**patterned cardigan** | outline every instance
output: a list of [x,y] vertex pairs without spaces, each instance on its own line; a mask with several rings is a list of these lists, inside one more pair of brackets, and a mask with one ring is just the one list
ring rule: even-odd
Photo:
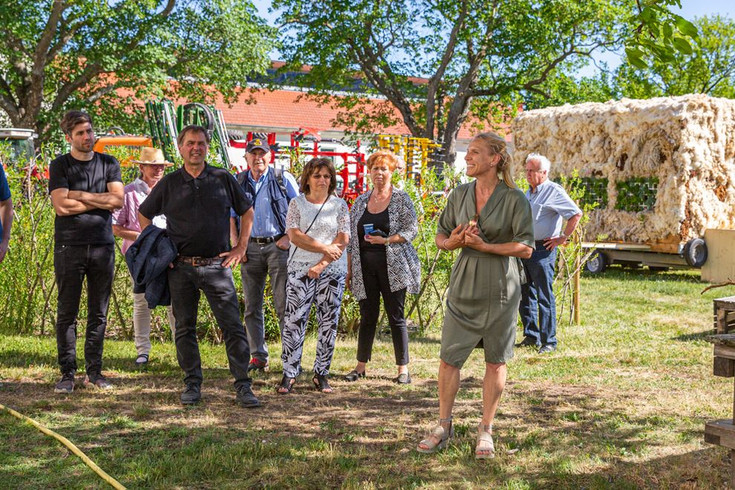
[[[418,224],[414,206],[409,196],[406,192],[393,187],[392,195],[388,206],[389,222],[389,236],[397,234],[405,239],[406,243],[391,243],[386,246],[386,257],[390,289],[393,292],[406,288],[408,293],[418,294],[420,287],[421,265],[416,251],[411,243],[418,234]],[[364,213],[372,190],[356,198],[350,213],[351,221],[351,239],[348,246],[348,250],[352,268],[352,283],[351,290],[358,301],[367,298],[362,274],[361,257],[357,232],[358,222]]]

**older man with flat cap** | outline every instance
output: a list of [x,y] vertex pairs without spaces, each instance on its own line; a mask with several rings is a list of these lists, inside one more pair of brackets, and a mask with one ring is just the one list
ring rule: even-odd
[[[287,263],[290,243],[286,232],[286,217],[289,202],[298,195],[298,184],[293,176],[288,172],[269,166],[271,148],[266,140],[256,136],[247,144],[245,157],[248,165],[247,170],[237,175],[237,180],[248,198],[253,202],[254,218],[252,231],[241,268],[245,310],[243,321],[245,325],[251,350],[252,359],[249,365],[249,371],[266,371],[269,366],[263,313],[266,278],[270,276],[271,291],[280,329],[282,333],[286,299]],[[236,235],[237,218],[233,215],[231,219],[233,239]]]

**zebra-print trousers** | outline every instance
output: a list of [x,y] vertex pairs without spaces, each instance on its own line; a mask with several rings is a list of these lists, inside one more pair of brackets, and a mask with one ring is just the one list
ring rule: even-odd
[[310,278],[306,275],[299,277],[289,275],[286,290],[286,309],[284,319],[284,328],[282,336],[282,356],[283,372],[285,376],[295,378],[299,373],[306,328],[312,304],[316,301],[316,317],[318,325],[318,337],[314,367],[315,374],[328,375],[334,351],[338,323],[345,282],[345,275],[322,275],[315,279]]

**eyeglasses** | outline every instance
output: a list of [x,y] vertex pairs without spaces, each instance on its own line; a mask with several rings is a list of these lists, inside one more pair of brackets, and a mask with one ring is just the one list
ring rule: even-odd
[[331,179],[332,176],[329,174],[313,174],[312,173],[311,178],[318,179]]
[[541,173],[545,171],[540,169],[539,170],[531,169],[530,169],[525,169],[525,172],[528,173]]

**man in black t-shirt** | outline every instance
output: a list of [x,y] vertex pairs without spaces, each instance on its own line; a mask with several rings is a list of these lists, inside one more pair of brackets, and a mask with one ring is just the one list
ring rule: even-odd
[[112,386],[102,374],[102,355],[109,300],[114,272],[114,240],[111,227],[111,211],[122,206],[123,188],[119,163],[115,158],[93,151],[95,137],[90,116],[82,111],[70,111],[63,118],[60,125],[71,148],[70,153],[61,156],[51,162],[49,170],[49,191],[56,214],[55,233],[54,264],[58,295],[56,330],[58,357],[62,377],[55,387],[55,393],[71,393],[74,388],[74,378],[77,367],[76,359],[77,317],[84,278],[87,278],[87,324],[85,340],[85,385],[106,389]]
[[[178,362],[185,374],[186,387],[181,396],[182,404],[196,404],[201,398],[200,390],[203,379],[196,330],[200,292],[204,293],[223,335],[231,373],[235,379],[238,402],[247,409],[261,405],[251,390],[251,379],[248,374],[250,351],[247,337],[240,318],[238,299],[230,267],[239,264],[246,251],[253,220],[252,203],[232,175],[224,169],[208,166],[206,160],[210,138],[206,130],[199,126],[187,126],[179,133],[178,143],[184,166],[163,178],[154,188],[139,208],[140,229],[145,229],[156,215],[165,215],[168,235],[177,247],[179,255],[168,271],[168,280],[176,326],[175,340]],[[231,250],[229,232],[230,208],[241,218],[241,229],[237,245]]]

